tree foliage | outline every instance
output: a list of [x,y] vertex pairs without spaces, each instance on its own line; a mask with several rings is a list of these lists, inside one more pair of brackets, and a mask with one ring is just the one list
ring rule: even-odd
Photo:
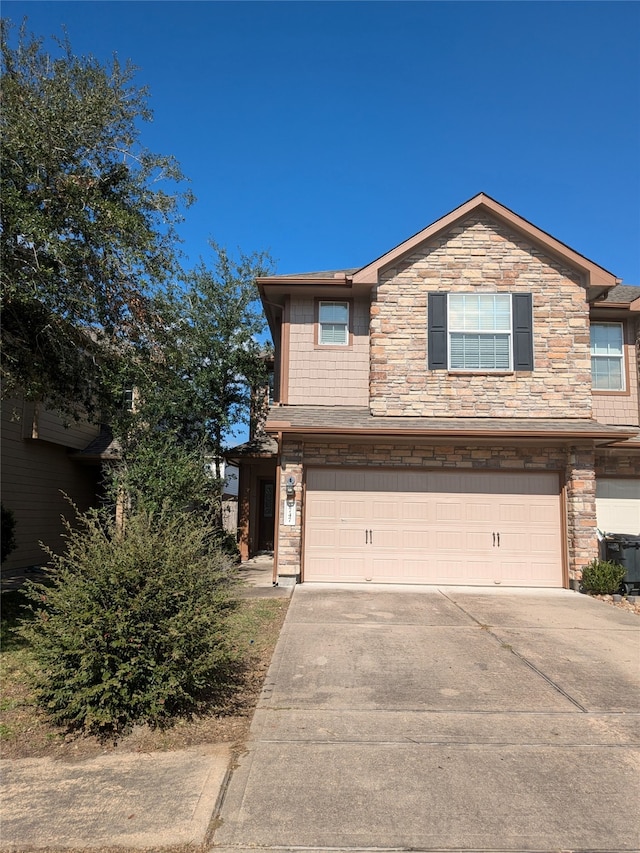
[[175,436],[178,442],[188,447],[201,447],[204,454],[219,458],[234,426],[249,420],[253,389],[265,385],[267,377],[265,354],[269,350],[265,341],[265,322],[255,282],[256,278],[272,270],[274,264],[267,252],[240,253],[236,260],[222,247],[211,241],[213,260],[208,266],[203,259],[186,277],[182,287],[175,287],[157,303],[158,314],[163,317],[163,327],[157,330],[154,355],[149,362],[138,364],[136,376],[127,381],[136,387],[137,399],[134,413],[125,414],[117,428],[128,446],[145,440],[150,428]]
[[0,226],[3,337],[2,362],[3,396],[10,396],[20,388],[31,399],[45,399],[62,410],[73,400],[92,410],[99,404],[101,392],[111,388],[110,368],[122,358],[124,341],[129,349],[145,339],[153,314],[149,299],[150,289],[175,273],[176,226],[182,205],[191,202],[191,194],[174,192],[184,178],[174,158],[151,153],[140,142],[140,122],[151,120],[147,89],[134,86],[134,68],[115,59],[106,67],[92,57],[75,57],[68,40],[59,41],[55,55],[44,49],[42,41],[29,34],[23,24],[15,40],[9,21],[1,21],[1,112],[2,155]]

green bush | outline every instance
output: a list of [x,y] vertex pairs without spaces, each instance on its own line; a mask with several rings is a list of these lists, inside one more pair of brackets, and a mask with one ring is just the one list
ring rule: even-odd
[[89,733],[116,734],[136,723],[164,724],[173,716],[195,712],[222,697],[231,684],[238,665],[228,636],[227,621],[234,607],[235,570],[227,557],[210,544],[216,532],[194,513],[151,514],[145,511],[128,514],[123,532],[118,530],[109,515],[94,510],[77,516],[77,526],[66,525],[66,552],[62,557],[51,554],[50,584],[29,583],[27,591],[34,619],[23,622],[19,631],[30,641],[40,668],[36,686],[39,703],[54,721]]
[[625,568],[618,564],[610,561],[598,560],[594,560],[584,568],[582,576],[582,588],[587,592],[598,594],[614,594],[618,591],[625,574]]

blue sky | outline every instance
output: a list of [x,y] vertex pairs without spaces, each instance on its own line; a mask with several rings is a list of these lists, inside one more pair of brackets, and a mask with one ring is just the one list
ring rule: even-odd
[[19,22],[25,14],[36,35],[60,34],[65,24],[75,52],[108,61],[114,52],[139,66],[137,83],[149,85],[154,121],[143,129],[143,141],[153,152],[176,155],[199,201],[187,212],[181,230],[188,259],[195,264],[211,236],[230,249],[271,250],[279,273],[362,266],[482,190],[629,283],[640,285],[640,4],[636,2],[190,2],[34,2],[3,0],[2,15]]

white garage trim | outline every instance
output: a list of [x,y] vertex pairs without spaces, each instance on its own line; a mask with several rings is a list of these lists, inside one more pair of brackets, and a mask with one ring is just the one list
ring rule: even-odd
[[308,468],[306,474],[304,528],[303,579],[309,581],[487,585],[563,587],[563,561],[560,478],[556,472],[442,471],[358,468]]

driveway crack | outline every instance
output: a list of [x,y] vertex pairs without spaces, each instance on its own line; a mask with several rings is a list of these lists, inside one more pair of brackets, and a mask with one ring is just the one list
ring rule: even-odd
[[494,633],[489,625],[481,622],[444,592],[440,590],[441,594],[450,602],[497,642],[502,648],[506,648],[525,665],[546,682],[556,691],[583,713],[589,713],[588,709],[586,708],[559,685],[542,671],[533,663]]

